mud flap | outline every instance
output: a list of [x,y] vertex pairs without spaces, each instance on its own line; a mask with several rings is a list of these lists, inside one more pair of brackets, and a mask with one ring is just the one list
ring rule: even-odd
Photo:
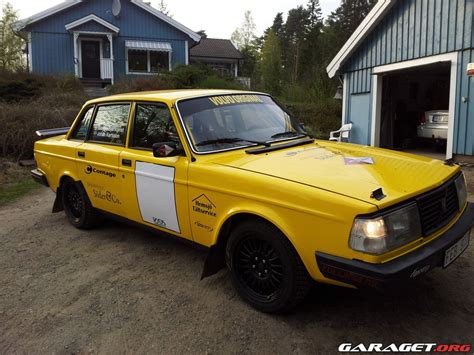
[[219,243],[210,247],[209,252],[206,258],[202,274],[201,279],[202,280],[207,277],[213,276],[215,274],[226,266],[225,259],[225,252],[223,244]]
[[56,213],[60,212],[64,210],[62,202],[62,194],[61,187],[58,187],[57,191],[56,192],[56,197],[53,206],[52,213]]

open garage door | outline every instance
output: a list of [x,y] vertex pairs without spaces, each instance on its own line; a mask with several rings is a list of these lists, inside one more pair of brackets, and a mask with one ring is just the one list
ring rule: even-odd
[[410,65],[410,62],[399,63],[374,69],[376,75],[374,86],[374,107],[372,144],[385,148],[404,151],[440,159],[452,158],[454,106],[456,71],[456,63],[448,60],[440,60],[425,64],[421,60],[413,61],[415,65]]

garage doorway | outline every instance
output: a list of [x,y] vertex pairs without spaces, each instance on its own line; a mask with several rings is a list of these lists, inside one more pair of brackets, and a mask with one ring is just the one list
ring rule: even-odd
[[375,76],[373,86],[374,98],[373,102],[372,129],[371,145],[423,155],[433,158],[444,159],[452,159],[452,152],[455,104],[455,89],[457,66],[457,55],[449,54],[375,68],[374,72]]

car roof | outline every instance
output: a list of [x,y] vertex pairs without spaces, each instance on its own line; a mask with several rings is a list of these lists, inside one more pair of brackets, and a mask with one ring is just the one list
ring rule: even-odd
[[127,93],[103,97],[91,100],[85,104],[94,104],[115,101],[124,101],[128,100],[141,101],[161,101],[174,102],[181,99],[215,95],[219,95],[240,94],[244,93],[251,94],[259,94],[258,92],[235,90],[197,89],[187,89],[185,90],[182,89],[178,90],[172,90],[150,91]]

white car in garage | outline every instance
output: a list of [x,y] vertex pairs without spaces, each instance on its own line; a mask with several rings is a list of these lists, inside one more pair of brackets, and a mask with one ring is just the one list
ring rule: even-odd
[[421,120],[421,124],[417,128],[417,135],[419,138],[441,140],[447,140],[448,127],[449,115],[449,111],[441,110],[439,111],[427,111],[424,115]]

